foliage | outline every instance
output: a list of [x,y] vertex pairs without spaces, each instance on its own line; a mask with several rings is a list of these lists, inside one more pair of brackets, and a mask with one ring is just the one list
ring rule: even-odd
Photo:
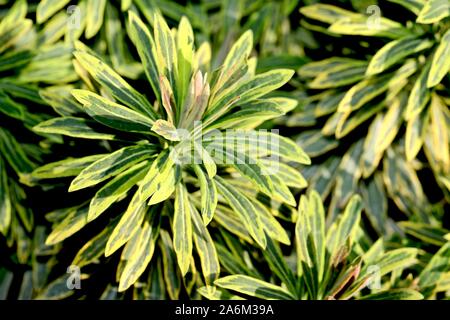
[[[450,195],[450,95],[450,8],[446,0],[345,0],[329,1],[307,0],[204,0],[190,1],[148,0],[0,1],[0,276],[0,299],[248,299],[443,299],[449,296],[450,257],[448,216]],[[81,289],[74,290],[72,280],[81,281]]]
[[[271,175],[265,174],[271,163],[263,161],[272,151],[283,158],[305,164],[310,160],[296,144],[275,134],[249,130],[265,120],[284,114],[296,106],[296,101],[284,98],[260,98],[288,81],[293,72],[282,68],[255,75],[253,59],[249,57],[252,45],[252,32],[245,32],[232,48],[219,69],[210,76],[201,70],[202,64],[193,48],[194,40],[192,29],[187,19],[182,19],[174,37],[161,15],[154,16],[154,37],[136,14],[130,13],[129,35],[136,47],[156,102],[152,104],[111,68],[79,43],[74,44],[76,61],[90,76],[85,89],[73,90],[72,94],[86,112],[86,117],[67,116],[50,119],[34,127],[35,132],[89,139],[101,139],[110,141],[112,153],[90,155],[82,158],[62,160],[36,169],[32,174],[35,179],[45,179],[75,176],[68,190],[72,192],[108,182],[101,186],[89,202],[60,212],[46,244],[54,244],[64,240],[101,215],[113,204],[129,193],[133,195],[123,215],[89,245],[106,242],[104,253],[108,257],[125,244],[121,259],[124,265],[120,278],[119,292],[128,289],[145,270],[153,255],[160,233],[160,225],[171,223],[171,239],[180,271],[183,277],[190,269],[194,242],[201,261],[203,274],[207,285],[219,275],[219,268],[214,247],[206,227],[213,218],[218,202],[228,204],[255,241],[264,249],[266,242],[265,230],[279,229],[275,219],[263,220],[260,203],[253,202],[229,181],[237,173],[251,181],[254,188],[268,196],[293,205],[297,204],[282,176],[283,172]],[[90,260],[89,247],[83,247],[76,259],[77,264],[85,264],[86,254]],[[229,162],[225,158],[234,156],[241,160]],[[107,127],[97,129],[94,120]],[[268,142],[264,145],[258,140],[263,138]],[[256,144],[256,150],[245,139]],[[200,161],[190,159],[193,153]],[[222,134],[218,129],[230,129]],[[228,138],[233,139],[234,143],[227,143]],[[271,147],[276,143],[280,146],[276,149]],[[196,189],[201,192],[191,196]],[[201,127],[196,126],[196,122],[201,122]],[[249,107],[253,112],[247,115]],[[161,221],[163,215],[168,221]]]
[[[214,284],[226,290],[214,295],[201,291],[205,296],[213,299],[222,298],[236,298],[228,290],[235,291],[245,296],[252,296],[264,299],[325,299],[329,300],[354,298],[359,299],[421,299],[423,295],[432,296],[439,292],[447,290],[448,268],[445,264],[443,256],[448,256],[448,241],[425,266],[417,271],[411,268],[419,263],[418,256],[422,253],[417,248],[405,247],[391,249],[381,238],[373,243],[360,227],[362,200],[358,195],[352,197],[339,219],[327,228],[325,221],[325,211],[319,194],[313,190],[310,195],[301,197],[295,230],[296,249],[295,256],[296,273],[275,242],[270,242],[262,256],[274,274],[267,278],[251,269],[245,267],[234,270],[235,274],[218,279]],[[227,261],[227,265],[243,265],[242,257],[233,256],[233,262]],[[408,273],[406,281],[401,277],[403,273]],[[278,285],[273,283],[274,278],[282,283]],[[412,273],[419,273],[415,277]]]
[[[383,17],[368,16],[327,4],[317,4],[301,8],[302,15],[324,26],[313,31],[327,33],[334,49],[325,59],[309,63],[300,68],[298,72],[308,91],[308,98],[299,112],[285,121],[288,126],[316,127],[298,134],[297,140],[309,155],[327,160],[311,170],[309,176],[311,181],[310,188],[317,189],[324,200],[330,193],[332,197],[331,215],[345,204],[352,193],[360,191],[367,205],[368,216],[373,226],[380,235],[389,230],[388,202],[391,198],[398,208],[410,219],[439,226],[443,212],[449,201],[448,177],[450,170],[449,141],[448,85],[450,32],[446,10],[438,10],[441,14],[434,17],[430,11],[433,6],[439,6],[440,1],[430,1],[425,6],[423,1],[390,1],[406,7],[398,7],[398,12],[404,12],[405,22],[399,22]],[[424,170],[431,170],[434,175],[434,181],[441,189],[440,193],[431,195],[436,205],[431,205],[420,176]],[[353,39],[346,48],[342,48],[346,37]],[[347,171],[349,161],[354,165]],[[363,57],[357,52],[364,52],[367,58]],[[335,172],[330,178],[327,172]],[[334,155],[343,154],[341,158]]]

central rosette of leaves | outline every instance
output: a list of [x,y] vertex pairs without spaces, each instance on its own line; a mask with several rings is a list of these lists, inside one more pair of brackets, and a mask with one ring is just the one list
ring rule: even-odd
[[[255,75],[256,59],[250,57],[252,46],[252,33],[248,31],[233,45],[220,67],[211,72],[209,62],[211,54],[208,44],[203,44],[195,52],[193,31],[187,19],[182,19],[177,30],[171,30],[159,13],[154,18],[154,37],[136,14],[129,12],[129,35],[136,47],[155,100],[153,104],[121,77],[106,63],[80,43],[76,44],[75,65],[85,80],[87,89],[71,92],[89,117],[61,117],[42,123],[34,129],[40,132],[65,134],[74,137],[112,140],[123,146],[112,153],[60,161],[37,169],[34,173],[36,179],[76,176],[69,188],[71,192],[98,185],[108,180],[88,203],[71,210],[65,218],[57,224],[47,240],[48,244],[62,241],[105,212],[113,203],[123,200],[127,193],[133,194],[126,210],[111,226],[112,231],[102,233],[97,240],[103,242],[105,255],[109,256],[125,244],[119,290],[125,290],[135,282],[149,264],[158,241],[165,258],[174,250],[182,276],[192,267],[193,242],[197,248],[206,285],[211,288],[220,271],[215,247],[207,228],[217,212],[229,212],[216,221],[227,228],[231,218],[240,222],[253,240],[262,247],[266,247],[266,235],[284,243],[289,243],[289,238],[269,209],[256,198],[257,193],[262,193],[277,203],[295,206],[296,202],[289,187],[304,188],[306,183],[297,170],[281,162],[280,158],[304,164],[310,163],[309,158],[295,143],[272,132],[254,130],[261,122],[284,114],[296,106],[296,100],[264,96],[283,85],[291,78],[293,71],[281,69]],[[90,248],[92,241],[81,250],[74,263],[83,264]],[[96,129],[99,123],[107,127],[108,133]],[[168,231],[164,230],[166,224],[172,226]]]

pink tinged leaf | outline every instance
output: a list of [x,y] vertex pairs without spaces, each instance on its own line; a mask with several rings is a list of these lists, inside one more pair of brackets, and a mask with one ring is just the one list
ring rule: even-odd
[[160,86],[163,106],[167,114],[167,120],[173,124],[174,124],[174,113],[172,107],[173,97],[173,93],[168,80],[164,75],[160,76]]

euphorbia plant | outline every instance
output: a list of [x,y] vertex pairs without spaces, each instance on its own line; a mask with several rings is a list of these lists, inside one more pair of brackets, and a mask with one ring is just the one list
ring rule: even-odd
[[[31,205],[36,198],[34,193],[38,188],[32,189],[33,183],[30,175],[46,154],[48,144],[45,135],[36,134],[32,130],[33,126],[55,115],[54,111],[38,93],[44,83],[58,83],[62,85],[77,78],[70,63],[71,56],[67,46],[48,37],[49,26],[44,25],[40,28],[34,24],[30,12],[32,10],[25,0],[14,1],[10,8],[3,10],[0,20],[0,36],[1,40],[0,51],[0,241],[1,253],[0,274],[0,299],[30,299],[42,293],[51,272],[56,262],[56,255],[60,246],[48,247],[44,245],[46,230],[39,215],[40,209]],[[53,136],[52,140],[58,142],[58,138]],[[20,284],[20,290],[16,289],[16,284]]]
[[[304,17],[301,22],[322,35],[330,44],[323,47],[322,60],[310,62],[299,69],[300,79],[307,90],[308,98],[303,99],[305,103],[298,112],[286,120],[288,126],[311,127],[298,135],[298,142],[310,156],[319,160],[309,172],[310,188],[316,188],[324,199],[331,193],[330,216],[334,216],[347,201],[352,193],[361,191],[368,208],[367,213],[372,225],[380,235],[392,229],[388,208],[390,198],[407,217],[413,217],[427,224],[440,225],[433,212],[446,210],[442,204],[448,203],[448,178],[450,167],[449,138],[448,85],[450,38],[448,1],[400,1],[390,0],[392,7],[405,14],[397,14],[395,21],[387,18],[392,11],[384,10],[386,3],[380,3],[380,16],[370,16],[328,4],[318,4],[302,7],[300,11]],[[441,187],[443,195],[438,192],[436,196],[442,199],[434,206],[429,204],[428,196],[421,173],[429,168],[434,172],[435,182]]]
[[[65,61],[70,62],[70,54],[63,55],[62,45],[49,44],[44,41],[37,45],[45,37],[39,32],[31,19],[27,18],[29,9],[26,0],[16,1],[0,20],[0,38],[2,39],[0,47],[0,231],[8,240],[9,247],[17,243],[17,257],[20,263],[26,263],[32,252],[32,248],[30,236],[34,228],[35,212],[29,205],[26,187],[32,185],[30,173],[42,159],[45,150],[39,146],[37,142],[44,140],[42,136],[36,134],[32,131],[32,127],[54,115],[53,111],[39,95],[39,88],[38,83],[45,77],[47,83],[57,80],[61,82],[74,77],[73,68],[69,70],[60,64]],[[61,56],[53,61],[59,64],[59,74],[51,75],[55,70],[47,57],[56,53]]]
[[[267,279],[246,267],[239,268],[248,274],[234,274],[219,279],[214,283],[221,289],[210,295],[205,289],[199,289],[202,294],[211,299],[238,299],[234,292],[263,299],[279,299],[283,300],[298,299],[316,300],[325,299],[331,300],[338,299],[420,299],[424,297],[409,283],[399,286],[401,272],[417,263],[418,248],[405,248],[387,250],[382,238],[372,244],[360,226],[362,205],[361,198],[357,195],[352,196],[344,211],[334,223],[327,227],[325,221],[325,211],[319,194],[313,190],[308,196],[301,195],[295,231],[296,249],[295,256],[296,271],[288,264],[276,242],[270,241],[263,255],[271,271],[271,277]],[[444,286],[445,270],[434,273],[435,281]],[[227,265],[244,265],[239,261],[240,257],[230,257]],[[431,276],[427,270],[426,276]],[[431,265],[426,269],[432,269]]]
[[[252,32],[245,32],[233,46],[219,69],[206,73],[208,59],[204,49],[195,52],[193,31],[187,19],[182,18],[177,30],[171,31],[160,14],[154,15],[154,36],[135,13],[129,12],[129,36],[136,48],[150,86],[141,93],[121,77],[106,63],[80,43],[76,44],[77,49],[74,54],[80,73],[86,82],[85,89],[72,91],[73,96],[83,105],[86,116],[53,118],[34,127],[37,132],[82,138],[107,140],[113,152],[51,163],[34,171],[33,176],[38,179],[76,176],[69,188],[70,193],[95,186],[98,192],[89,201],[74,208],[60,211],[52,233],[47,240],[48,244],[60,242],[103,214],[112,204],[121,200],[129,193],[131,197],[126,209],[101,233],[81,250],[74,262],[83,265],[93,260],[92,247],[96,258],[104,252],[107,257],[125,245],[121,256],[119,292],[128,289],[145,270],[159,241],[164,256],[172,245],[167,243],[169,232],[180,271],[183,276],[196,265],[192,263],[193,242],[195,243],[206,285],[213,291],[212,282],[219,277],[219,266],[214,245],[206,226],[213,220],[217,204],[231,208],[259,246],[264,248],[267,242],[266,233],[276,239],[282,237],[276,233],[283,229],[262,203],[247,196],[234,182],[240,175],[261,193],[292,206],[297,204],[288,187],[304,187],[304,178],[289,166],[280,162],[278,157],[304,164],[310,163],[308,156],[293,142],[274,133],[254,130],[262,121],[282,115],[296,106],[296,100],[265,96],[283,85],[291,78],[294,71],[279,69],[255,75],[256,58],[250,58],[252,46]],[[166,235],[160,239],[160,229]]]

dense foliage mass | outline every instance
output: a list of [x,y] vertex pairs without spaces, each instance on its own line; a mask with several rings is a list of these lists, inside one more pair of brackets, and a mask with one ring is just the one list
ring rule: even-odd
[[337,1],[297,0],[201,0],[182,3],[166,0],[71,0],[0,1],[0,299],[249,299],[447,299],[450,295],[450,235],[448,217],[450,198],[450,6],[449,0],[341,0]]

